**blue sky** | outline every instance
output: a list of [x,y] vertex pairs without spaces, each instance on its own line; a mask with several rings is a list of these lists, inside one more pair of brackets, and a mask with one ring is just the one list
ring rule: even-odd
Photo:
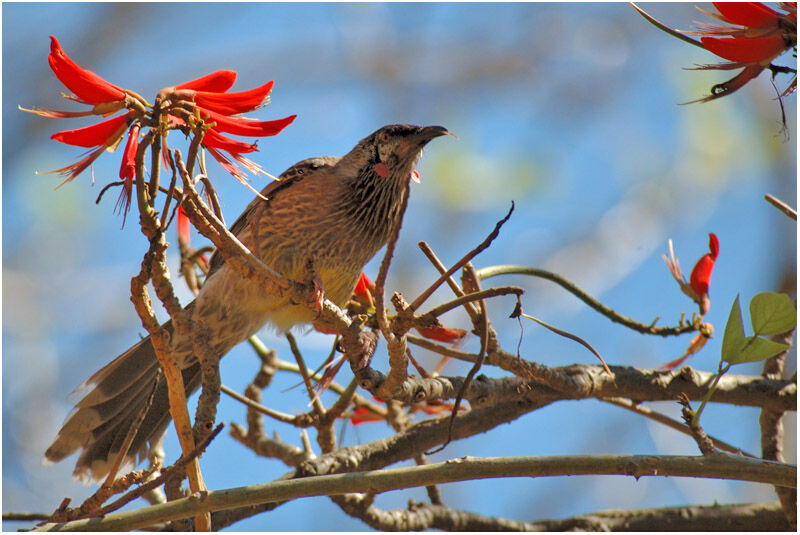
[[[3,510],[52,511],[65,495],[78,501],[92,490],[71,482],[71,461],[42,468],[40,458],[69,410],[67,395],[79,382],[137,340],[142,329],[129,301],[129,284],[147,244],[131,217],[122,230],[113,192],[95,206],[98,190],[117,175],[120,155],[103,155],[89,172],[54,192],[58,177],[34,174],[71,163],[81,150],[48,140],[53,132],[86,124],[92,120],[53,121],[18,112],[17,105],[65,108],[60,85],[46,64],[52,34],[74,60],[118,85],[151,97],[160,89],[225,67],[239,72],[235,89],[247,89],[275,79],[271,104],[256,114],[263,121],[297,113],[298,119],[279,136],[261,140],[255,160],[276,175],[295,162],[312,156],[345,154],[361,138],[388,123],[442,124],[459,137],[436,139],[423,155],[388,287],[411,297],[432,281],[435,273],[415,247],[422,238],[449,264],[481,240],[514,200],[518,209],[491,248],[474,261],[477,267],[506,263],[536,266],[559,272],[622,313],[648,323],[658,315],[666,325],[694,308],[673,282],[660,257],[671,237],[686,272],[707,249],[709,231],[718,234],[722,247],[712,283],[710,320],[720,334],[734,298],[777,289],[783,271],[795,272],[796,226],[761,199],[767,191],[796,204],[796,97],[785,99],[791,139],[780,134],[780,112],[766,74],[731,97],[707,104],[678,105],[703,95],[727,73],[683,70],[716,58],[655,30],[625,4],[56,4],[3,4]],[[595,477],[460,483],[443,486],[445,502],[469,510],[521,520],[564,517],[609,508],[773,500],[769,487],[731,482]],[[456,443],[434,457],[616,453],[692,454],[692,440],[600,402],[558,403],[486,434]],[[548,282],[511,277],[505,282],[523,285],[525,311],[589,340],[610,363],[651,368],[682,355],[689,339],[653,339],[621,329]],[[228,437],[220,438],[203,459],[205,478],[212,489],[269,481],[289,470],[277,461],[257,459]],[[296,501],[234,527],[243,530],[365,530],[325,498]],[[711,406],[703,416],[707,431],[752,452],[758,452],[757,410]],[[524,329],[522,356],[551,365],[595,361],[585,350],[530,323]],[[222,362],[223,383],[240,391],[252,379],[258,365],[247,347],[239,347]],[[217,167],[210,168],[228,221],[233,221],[252,194]],[[301,388],[282,392],[297,379],[287,375],[265,393],[264,403],[286,412],[306,410]],[[504,348],[516,347],[520,326],[508,317],[514,299],[497,299],[489,308]],[[649,4],[647,9],[673,27],[687,28],[703,16],[689,4]],[[313,333],[298,338],[308,362],[317,363],[327,354],[329,338]],[[391,432],[380,423],[345,429],[344,445],[375,439]],[[702,370],[715,370],[722,337],[717,335],[690,364]],[[409,498],[424,500],[423,489],[379,496],[379,507],[402,508]],[[224,398],[219,419],[243,423],[244,408]],[[264,329],[263,339],[290,360],[284,339]],[[458,310],[445,317],[449,326],[467,327],[468,319]],[[295,429],[274,426],[288,442],[299,443]],[[677,417],[677,404],[659,402],[653,407]],[[178,455],[176,440],[168,436],[168,458]],[[465,367],[449,364],[445,374],[464,375]],[[374,277],[379,261],[372,261],[365,271]],[[756,364],[735,371],[758,374]],[[177,269],[177,253],[170,253],[171,269]],[[183,302],[191,298],[176,280]],[[436,360],[418,350],[426,364]]]

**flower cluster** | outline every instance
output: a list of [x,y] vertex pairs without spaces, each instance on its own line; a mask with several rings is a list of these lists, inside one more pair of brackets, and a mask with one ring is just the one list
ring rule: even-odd
[[241,116],[266,104],[273,85],[272,81],[252,90],[228,93],[236,78],[236,71],[220,70],[197,79],[160,90],[153,106],[135,92],[116,86],[91,71],[80,66],[67,56],[56,38],[51,36],[51,44],[48,62],[55,75],[74,95],[61,94],[63,97],[92,107],[84,111],[61,111],[39,108],[21,109],[44,117],[60,119],[93,115],[107,117],[121,111],[125,112],[87,127],[57,132],[50,137],[58,142],[90,149],[76,163],[50,172],[60,174],[65,178],[59,187],[84,171],[105,151],[114,152],[128,131],[128,138],[123,153],[119,176],[122,190],[117,206],[126,215],[130,206],[142,128],[150,127],[161,135],[161,144],[166,163],[167,145],[166,141],[168,130],[180,130],[188,135],[201,119],[207,128],[202,139],[202,145],[226,170],[245,184],[245,174],[237,163],[250,172],[266,174],[262,168],[242,155],[258,150],[256,144],[229,138],[224,133],[240,136],[264,137],[276,135],[295,119],[295,115],[272,121],[258,121]]
[[[772,61],[789,49],[796,49],[796,34],[797,24],[796,3],[780,3],[781,13],[759,2],[713,2],[719,13],[703,12],[729,25],[724,26],[699,22],[700,30],[695,32],[686,32],[701,36],[700,40],[704,48],[729,62],[725,63],[701,66],[700,69],[743,70],[732,79],[712,87],[711,94],[699,101],[709,101],[732,93],[760,74],[765,69],[771,67]],[[786,69],[787,72],[795,72],[795,78],[783,92],[782,97],[796,90],[796,70]]]
[[[769,69],[774,76],[779,73],[789,73],[795,75],[793,80],[779,96],[784,96],[793,92],[796,88],[796,68],[772,64],[774,60],[787,51],[794,50],[796,56],[797,3],[778,3],[779,11],[771,8],[760,2],[713,2],[719,13],[700,11],[726,25],[698,23],[699,31],[682,31],[671,29],[634,4],[634,8],[647,20],[666,33],[704,49],[729,61],[725,63],[702,65],[696,69],[725,70],[743,69],[734,78],[713,86],[709,95],[691,102],[706,102],[731,94],[759,75],[764,69]],[[702,38],[698,41],[687,35],[697,35]]]

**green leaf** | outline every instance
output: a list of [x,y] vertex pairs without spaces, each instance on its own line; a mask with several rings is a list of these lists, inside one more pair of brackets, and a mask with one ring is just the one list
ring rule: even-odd
[[733,359],[727,361],[733,364],[765,360],[790,348],[789,345],[774,342],[754,335],[754,336],[747,339],[743,348]]
[[745,343],[744,331],[741,310],[739,302],[739,296],[737,295],[730,312],[723,337],[722,346],[722,360],[729,362],[736,362],[742,350]]
[[797,320],[795,307],[791,299],[787,294],[766,292],[754,296],[750,303],[750,311],[754,334],[759,335],[771,335],[780,334],[790,330],[796,325]]

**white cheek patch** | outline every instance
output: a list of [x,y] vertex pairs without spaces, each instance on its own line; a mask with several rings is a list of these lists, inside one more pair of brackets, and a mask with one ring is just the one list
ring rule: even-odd
[[410,179],[414,182],[418,184],[422,183],[420,182],[420,176],[417,170],[413,170],[410,174]]

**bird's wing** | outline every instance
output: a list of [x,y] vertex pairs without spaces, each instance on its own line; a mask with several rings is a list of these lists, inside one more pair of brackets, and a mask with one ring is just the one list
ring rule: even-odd
[[[250,218],[260,203],[267,202],[281,191],[298,183],[311,174],[325,168],[333,167],[340,159],[339,157],[316,157],[303,160],[295,164],[282,173],[277,181],[273,181],[260,192],[267,200],[257,197],[249,204],[229,229],[231,233],[237,236],[244,230],[249,223]],[[211,256],[207,277],[210,276],[224,264],[224,257],[216,251]]]

